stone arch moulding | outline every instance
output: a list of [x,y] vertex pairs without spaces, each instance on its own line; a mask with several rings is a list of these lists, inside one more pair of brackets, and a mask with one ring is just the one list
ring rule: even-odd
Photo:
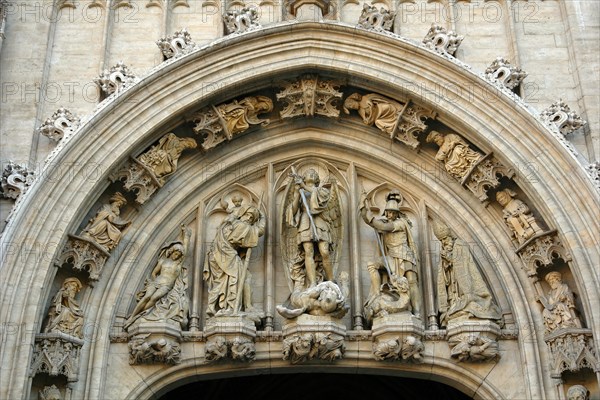
[[[600,204],[598,194],[578,161],[522,103],[461,65],[398,37],[370,32],[339,24],[306,22],[281,24],[263,30],[220,40],[207,47],[166,63],[125,91],[107,100],[51,158],[41,177],[21,199],[3,236],[2,284],[2,322],[11,328],[3,331],[1,363],[7,368],[0,378],[2,397],[19,398],[29,391],[32,348],[46,312],[50,287],[56,273],[53,264],[69,233],[74,232],[90,209],[107,187],[109,173],[124,163],[130,155],[138,154],[170,129],[180,125],[191,112],[207,104],[215,104],[276,85],[281,81],[309,71],[336,77],[344,84],[398,99],[407,98],[438,112],[437,119],[481,149],[492,152],[513,169],[537,163],[527,174],[517,174],[514,180],[551,227],[558,229],[561,241],[571,256],[571,269],[589,327],[599,326],[598,274],[594,271],[599,256],[595,210]],[[101,398],[106,395],[105,367],[109,354],[109,339],[106,331],[81,352],[80,364],[85,371],[75,389],[81,398]],[[518,324],[540,326],[531,283],[505,257],[496,278],[510,294],[512,311]],[[532,333],[531,340],[519,340],[518,349],[527,378],[525,394],[528,398],[555,397],[554,387],[541,364],[547,353],[540,333]],[[115,269],[101,279],[84,301],[86,310],[99,325],[114,317],[110,283],[120,271]],[[451,208],[461,209],[475,219],[463,232],[473,234],[474,228],[487,225],[471,208],[480,203],[465,200],[469,195],[440,183],[439,192],[452,195]],[[193,175],[192,161],[187,161],[168,184],[175,188]],[[313,148],[328,145],[319,129],[312,129],[313,134],[296,140]],[[401,147],[398,155],[380,152],[380,158],[388,165],[416,156]],[[90,180],[81,159],[105,166],[101,180]],[[239,140],[221,145],[237,150],[230,156],[240,158],[243,151],[252,150],[252,144]],[[345,143],[333,134],[332,140],[348,152],[364,142],[356,137]],[[495,221],[483,234],[491,240],[503,231]],[[138,234],[142,243],[161,242],[167,237]],[[508,250],[504,255],[514,251],[508,238],[498,239]],[[340,121],[344,128],[365,128]],[[492,387],[478,395],[498,394]],[[438,379],[458,383],[440,374]],[[146,213],[147,221],[160,224]],[[157,201],[166,199],[160,190]],[[382,139],[374,141],[381,147]]]

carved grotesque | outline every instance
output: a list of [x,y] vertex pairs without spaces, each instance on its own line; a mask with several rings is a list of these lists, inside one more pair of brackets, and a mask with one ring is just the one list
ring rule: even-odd
[[445,168],[448,173],[460,181],[466,176],[476,163],[480,160],[483,155],[470,148],[468,143],[458,135],[453,133],[445,134],[435,131],[431,131],[426,138],[427,143],[435,143],[439,148],[437,153],[435,159],[444,163]]
[[191,138],[180,138],[172,133],[168,133],[160,139],[157,145],[153,146],[149,150],[138,157],[138,160],[152,171],[157,179],[162,183],[164,179],[176,172],[178,160],[184,150],[189,149],[196,148],[197,144],[195,140]]
[[379,31],[391,31],[394,21],[394,14],[382,7],[379,10],[374,6],[364,3],[362,12],[359,18],[358,25],[363,28],[367,29],[371,29]]
[[123,234],[123,230],[129,226],[130,221],[126,221],[120,218],[120,209],[127,204],[127,200],[120,192],[116,192],[110,199],[108,204],[104,204],[84,229],[80,236],[85,239],[92,241],[99,245],[107,251],[110,251],[117,246]]
[[582,326],[577,313],[574,299],[574,295],[567,285],[562,280],[562,275],[558,272],[551,272],[546,275],[545,279],[551,287],[550,291],[544,296],[540,296],[539,300],[544,307],[543,314],[544,322],[547,332],[551,332],[558,329],[565,328],[581,328]]
[[449,343],[452,347],[450,356],[460,362],[480,362],[493,361],[499,359],[500,355],[498,349],[498,343],[494,340],[478,334],[467,334],[459,337]]
[[257,29],[261,27],[258,21],[259,17],[257,10],[253,7],[245,7],[240,10],[229,11],[222,17],[225,24],[228,34],[241,33],[245,32],[249,30]]
[[584,386],[580,385],[573,385],[568,389],[567,394],[567,400],[589,400],[589,393],[588,389]]
[[189,301],[187,294],[187,269],[184,264],[192,231],[182,225],[179,239],[164,246],[160,249],[158,260],[151,274],[150,278],[146,280],[144,289],[137,294],[138,303],[125,324],[126,329],[138,319],[145,321],[157,321],[174,324],[182,329],[186,327],[188,319]]
[[[363,195],[360,206],[360,213],[364,222],[375,229],[377,240],[377,247],[381,257],[377,260],[370,261],[367,266],[371,280],[369,295],[364,307],[365,315],[369,321],[374,317],[405,310],[412,311],[416,316],[420,316],[421,311],[422,299],[418,284],[417,247],[412,235],[412,223],[400,209],[403,198],[397,189],[387,194],[385,207],[383,215],[375,217],[371,209],[371,201],[367,195]],[[410,304],[406,304],[407,296],[410,300]]]
[[83,312],[75,299],[76,294],[82,289],[82,283],[76,278],[71,277],[66,279],[63,283],[61,288],[53,298],[51,306],[48,313],[48,321],[44,332],[48,333],[55,332],[61,332],[75,337],[82,338],[83,320]]
[[240,209],[223,220],[211,245],[207,255],[207,261],[204,265],[203,275],[208,284],[208,297],[207,316],[211,317],[215,316],[236,315],[251,313],[255,311],[252,305],[251,281],[248,269],[251,256],[252,249],[258,245],[259,238],[265,233],[266,218],[256,206],[244,206],[240,204]]
[[160,338],[152,338],[150,334],[135,338],[128,343],[129,351],[129,362],[131,365],[138,364],[165,363],[166,364],[176,364],[180,363],[181,351],[179,343],[162,337]]
[[223,358],[227,357],[228,351],[227,339],[223,336],[217,336],[209,339],[206,344],[205,349],[205,359],[210,362],[218,361]]
[[522,244],[532,237],[542,232],[542,230],[537,223],[528,206],[522,201],[515,198],[516,194],[515,192],[509,189],[500,190],[496,195],[496,199],[503,208],[503,217],[507,225],[511,230],[515,238],[519,244]]
[[574,111],[572,111],[568,105],[560,99],[541,112],[540,117],[544,120],[555,125],[561,133],[565,136],[575,131],[585,125],[586,122]]
[[425,46],[439,53],[453,56],[459,46],[464,38],[463,36],[458,35],[452,31],[447,31],[444,27],[434,24],[433,24],[422,42],[426,45]]
[[132,84],[137,80],[136,76],[133,73],[123,62],[119,62],[108,70],[104,70],[102,73],[95,81],[102,91],[107,96],[119,91]]
[[497,321],[501,320],[501,312],[481,275],[473,257],[468,244],[455,236],[448,226],[439,221],[434,221],[434,234],[441,241],[440,260],[437,283],[437,295],[438,307],[441,314],[440,319],[441,325],[446,326],[451,320],[474,319]]
[[20,196],[28,189],[35,179],[35,173],[26,167],[10,162],[4,167],[4,168],[0,182],[0,186],[3,198],[8,198],[16,200]]
[[519,68],[511,65],[507,60],[502,57],[498,57],[485,71],[486,77],[496,80],[503,84],[507,88],[512,90],[520,84],[527,75],[527,73]]
[[80,119],[68,110],[64,108],[59,108],[50,118],[46,119],[44,123],[37,129],[39,133],[57,142],[63,138],[67,132],[76,130],[80,123]]
[[255,347],[254,342],[246,338],[235,338],[231,343],[231,349],[230,347],[231,355],[232,359],[242,361],[251,361],[255,359],[255,355],[256,351]]
[[195,48],[195,44],[192,40],[191,36],[185,28],[178,31],[176,31],[173,35],[162,38],[156,42],[162,53],[165,59],[167,59],[180,56],[190,52]]

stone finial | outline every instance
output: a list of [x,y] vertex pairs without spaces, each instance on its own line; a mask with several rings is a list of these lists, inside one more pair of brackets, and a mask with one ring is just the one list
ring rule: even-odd
[[452,31],[448,31],[440,25],[433,24],[423,40],[425,46],[439,53],[453,56],[459,46],[464,38],[463,36],[458,35]]
[[565,136],[584,126],[587,123],[575,112],[570,110],[569,106],[560,99],[540,113],[540,116],[543,120],[555,125],[561,133]]
[[322,80],[318,75],[306,75],[293,82],[288,82],[283,85],[284,89],[276,95],[277,100],[284,102],[280,115],[282,119],[292,118],[298,116],[310,116],[319,115],[327,117],[337,118],[339,114],[336,104],[342,97],[342,93],[337,90],[340,86],[337,82],[329,80]]
[[519,68],[510,64],[511,63],[502,57],[497,57],[485,71],[486,76],[488,79],[497,80],[509,89],[513,89],[519,85],[527,75],[527,73]]
[[129,68],[122,62],[119,62],[108,70],[105,69],[99,77],[94,80],[97,85],[99,86],[103,93],[107,96],[119,91],[135,82],[137,78]]
[[165,60],[168,59],[186,54],[192,51],[196,46],[186,28],[183,28],[169,36],[159,39],[156,43],[161,51]]
[[359,18],[358,25],[363,28],[378,31],[391,31],[394,21],[395,14],[394,14],[382,7],[379,10],[374,6],[364,3],[363,6],[362,12]]
[[35,174],[34,171],[29,171],[27,167],[16,164],[11,161],[4,167],[0,182],[0,187],[3,197],[17,200],[22,194],[26,192],[33,182],[35,178]]
[[39,133],[57,142],[63,138],[67,132],[75,131],[80,126],[80,119],[67,109],[63,108],[59,108],[56,112],[54,112],[50,118],[46,119],[44,123],[37,129]]
[[258,13],[255,7],[245,7],[240,10],[235,10],[229,11],[225,14],[223,16],[224,23],[228,34],[241,33],[260,28],[259,17]]

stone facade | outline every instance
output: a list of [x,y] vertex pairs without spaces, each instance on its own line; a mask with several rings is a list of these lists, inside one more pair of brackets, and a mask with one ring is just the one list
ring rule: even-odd
[[[70,398],[150,398],[175,382],[226,369],[230,377],[266,369],[292,373],[317,365],[322,371],[371,371],[443,381],[476,398],[565,399],[574,385],[584,385],[591,398],[599,398],[599,283],[597,273],[599,192],[584,168],[599,157],[598,76],[598,5],[594,2],[458,2],[454,7],[422,0],[382,8],[379,2],[369,20],[374,27],[379,14],[395,18],[385,29],[356,28],[364,6],[352,3],[299,3],[284,12],[278,3],[263,2],[252,15],[252,28],[228,34],[223,18],[247,9],[236,3],[221,11],[217,3],[189,1],[96,1],[0,2],[0,81],[2,89],[0,160],[5,164],[27,166],[35,177],[17,199],[0,199],[4,223],[1,280],[2,365],[10,372],[0,376],[0,398],[46,398],[55,392]],[[565,135],[540,112],[560,98],[585,121]],[[500,56],[528,72],[516,88],[486,76],[486,68]],[[451,56],[422,41],[433,25],[464,38]],[[94,80],[118,64],[136,72],[114,92],[102,94]],[[68,109],[78,120],[61,135],[40,135],[39,127],[57,110]],[[155,41],[185,30],[195,40],[172,57],[164,56]],[[101,261],[67,255],[85,232],[87,242],[103,246]],[[123,172],[137,161],[153,171],[132,178]],[[79,282],[77,298],[61,295],[66,278]],[[66,322],[77,325],[76,336],[46,329]],[[444,222],[453,234],[438,235],[435,220]],[[561,276],[561,286],[545,276]],[[113,206],[115,193],[124,198]]]

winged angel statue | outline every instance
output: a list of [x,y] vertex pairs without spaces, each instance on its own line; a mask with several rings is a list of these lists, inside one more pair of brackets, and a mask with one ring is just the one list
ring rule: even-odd
[[282,222],[282,249],[284,268],[290,289],[292,293],[284,305],[277,306],[278,313],[287,318],[294,318],[304,313],[315,315],[330,315],[340,319],[347,311],[346,300],[348,288],[348,274],[340,274],[339,279],[342,288],[336,283],[337,269],[341,252],[342,233],[341,212],[341,205],[337,182],[333,178],[323,185],[315,168],[307,168],[301,176],[292,165],[285,192]]

